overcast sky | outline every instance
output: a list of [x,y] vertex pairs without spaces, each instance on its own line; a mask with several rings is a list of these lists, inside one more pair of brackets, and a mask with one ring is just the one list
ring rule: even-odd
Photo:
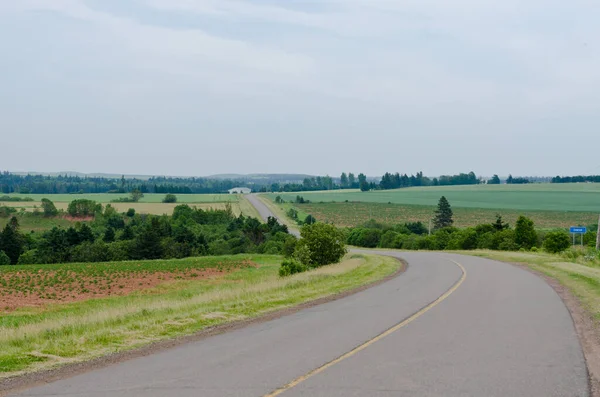
[[339,175],[343,170],[379,175],[387,171],[414,172],[421,170],[432,176],[473,170],[478,174],[558,175],[600,173],[600,7],[597,0],[204,0],[0,0],[0,169],[16,171],[71,171],[166,175],[208,175],[218,173],[302,173]]

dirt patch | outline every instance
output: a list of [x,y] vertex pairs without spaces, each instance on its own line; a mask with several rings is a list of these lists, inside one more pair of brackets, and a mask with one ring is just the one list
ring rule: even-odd
[[600,397],[600,325],[583,307],[578,298],[575,297],[568,288],[563,285],[557,280],[538,271],[531,269],[527,265],[519,263],[511,263],[514,265],[532,273],[545,280],[556,292],[561,298],[570,312],[577,333],[583,350],[588,370],[591,395],[593,397]]
[[[40,270],[34,273],[24,271],[0,275],[0,313],[7,312],[23,307],[39,307],[47,304],[76,302],[96,298],[115,296],[124,296],[136,291],[147,290],[168,282],[180,280],[198,280],[219,278],[237,269],[233,267],[219,269],[215,268],[189,269],[173,271],[155,271],[109,272],[96,275],[83,275],[73,271],[48,271]],[[254,263],[246,260],[241,267],[259,267]]]
[[[299,311],[333,301],[339,300],[384,283],[402,274],[408,267],[407,262],[394,257],[402,264],[397,271],[381,280],[365,285],[349,291],[307,302],[297,306],[274,311],[257,317],[243,320],[238,320],[205,329],[195,334],[159,342],[137,349],[113,354],[86,362],[67,364],[59,368],[17,376],[0,381],[0,397],[40,385],[60,380],[136,358],[146,356],[185,344],[198,341],[217,335],[243,328],[255,324],[266,322],[299,312]],[[221,313],[212,313],[217,317]]]

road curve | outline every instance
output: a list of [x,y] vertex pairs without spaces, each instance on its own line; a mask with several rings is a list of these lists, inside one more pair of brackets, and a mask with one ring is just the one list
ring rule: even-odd
[[[385,283],[345,298],[301,311],[291,315],[94,371],[22,392],[21,396],[165,396],[407,396],[589,396],[587,372],[582,352],[570,315],[561,300],[547,284],[536,276],[511,265],[478,258],[436,253],[386,253],[404,259],[410,263],[405,273]],[[285,387],[295,380],[292,387]]]

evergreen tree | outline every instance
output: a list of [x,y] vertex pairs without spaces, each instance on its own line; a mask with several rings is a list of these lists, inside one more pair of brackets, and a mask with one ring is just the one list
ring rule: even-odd
[[136,237],[132,255],[136,259],[157,259],[161,258],[163,252],[161,244],[160,229],[160,224],[158,218],[152,218],[151,222],[143,228],[140,234]]
[[350,188],[356,188],[356,179],[354,173],[349,173],[348,176],[348,184]]
[[115,241],[115,232],[113,228],[112,227],[108,227],[107,230],[106,230],[103,238],[104,242],[110,243]]
[[508,224],[503,222],[502,217],[501,215],[496,215],[496,221],[492,225],[496,231],[502,231],[509,228],[509,226]]
[[69,246],[73,246],[77,245],[81,243],[80,236],[76,229],[72,227],[69,227],[66,232],[66,236],[67,242]]
[[79,234],[80,243],[81,242],[87,241],[91,242],[94,242],[95,238],[95,237],[91,228],[85,223],[80,227]]
[[494,175],[488,182],[488,184],[493,185],[499,185],[501,183],[500,179],[498,175]]
[[341,175],[340,181],[341,187],[342,189],[347,188],[348,188],[348,177],[344,171]]
[[516,222],[515,231],[515,242],[520,248],[524,248],[528,250],[537,245],[537,234],[534,227],[534,222],[530,219],[521,215]]
[[11,265],[17,264],[19,257],[23,251],[24,243],[23,236],[19,232],[19,227],[17,219],[14,216],[9,223],[5,227],[0,235],[0,251],[4,251],[4,253],[9,257]]
[[121,233],[120,240],[126,241],[124,240],[130,240],[134,239],[135,236],[132,228],[130,225],[126,225],[124,229],[122,235]]
[[435,228],[439,229],[452,226],[454,222],[453,219],[453,212],[449,203],[445,196],[442,196],[439,201],[437,210],[435,211],[434,224]]

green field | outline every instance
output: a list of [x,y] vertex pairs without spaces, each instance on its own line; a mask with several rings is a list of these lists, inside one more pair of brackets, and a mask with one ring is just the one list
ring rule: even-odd
[[[257,316],[265,313],[345,291],[382,279],[398,270],[400,263],[395,259],[366,255],[349,255],[340,263],[285,278],[277,276],[282,257],[259,255],[241,255],[230,257],[214,257],[101,264],[82,264],[4,267],[0,273],[0,291],[4,299],[12,304],[14,300],[28,302],[32,294],[46,302],[55,302],[95,291],[106,295],[109,281],[113,292],[105,297],[33,307],[19,307],[0,314],[0,379],[26,372],[52,368],[146,345],[160,340],[193,333],[210,326]],[[138,285],[144,287],[149,277],[156,272],[164,278],[165,283],[120,296],[120,285]],[[213,269],[208,277],[193,278],[193,274],[206,269]],[[165,278],[165,273],[176,274],[170,281]]]
[[485,185],[411,188],[381,191],[362,192],[355,190],[316,192],[282,193],[267,194],[272,201],[279,195],[286,201],[295,200],[296,196],[300,195],[314,203],[323,202],[367,202],[430,206],[437,205],[439,199],[442,195],[446,197],[454,208],[506,209],[536,211],[567,211],[600,213],[600,184],[541,184],[519,185]]
[[[317,220],[334,224],[341,227],[348,227],[360,225],[372,219],[385,224],[402,224],[408,222],[423,222],[426,226],[432,218],[435,210],[435,206],[424,206],[395,204],[343,202],[339,203],[295,204],[294,208],[298,209],[300,214],[312,214]],[[558,228],[564,228],[576,225],[586,226],[596,224],[599,216],[595,213],[575,212],[538,211],[502,209],[458,208],[454,208],[455,227],[468,227],[495,221],[497,215],[501,215],[505,221],[514,226],[518,217],[522,215],[529,217],[535,222],[536,227],[545,229]],[[280,206],[292,207],[287,203]]]
[[[10,194],[7,196],[16,197],[29,197],[38,203],[43,198],[47,198],[56,203],[64,202],[67,203],[77,199],[88,199],[103,203],[109,203],[113,200],[117,199],[131,197],[127,194],[116,194],[101,193],[97,194]],[[220,194],[177,194],[178,203],[206,203],[229,202],[235,202],[239,201],[238,195]],[[138,203],[161,203],[166,194],[145,194]],[[28,204],[26,201],[19,204]]]

